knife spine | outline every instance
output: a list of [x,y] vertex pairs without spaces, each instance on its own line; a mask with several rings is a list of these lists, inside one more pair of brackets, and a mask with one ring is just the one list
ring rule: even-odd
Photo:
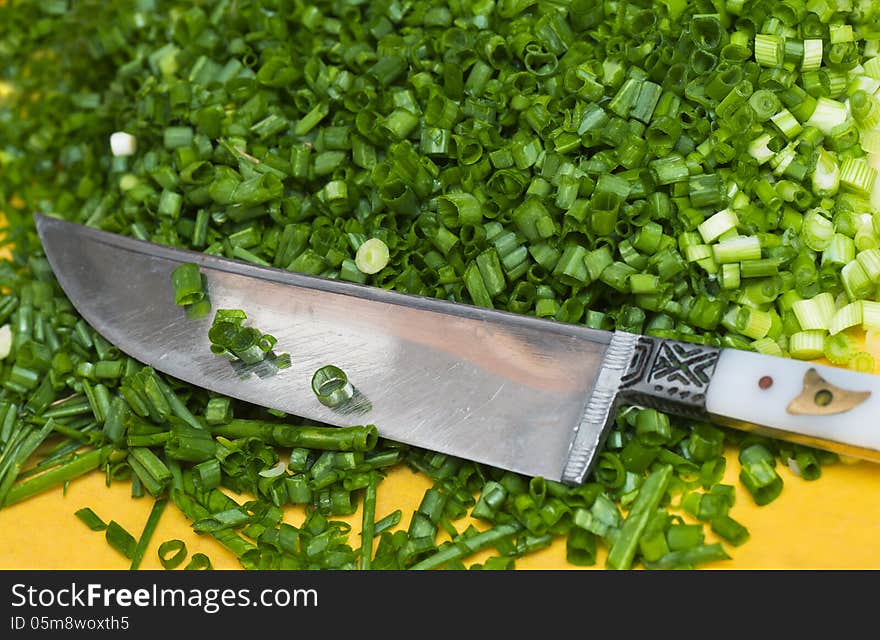
[[639,343],[639,335],[617,331],[612,336],[605,354],[594,386],[586,401],[582,419],[575,428],[561,480],[568,484],[581,484],[590,470],[596,455],[603,444],[618,405],[620,387],[624,377],[631,368]]

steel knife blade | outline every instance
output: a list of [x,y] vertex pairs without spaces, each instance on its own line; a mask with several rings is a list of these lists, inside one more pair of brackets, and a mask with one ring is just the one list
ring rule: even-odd
[[[791,359],[586,327],[282,270],[143,241],[35,213],[36,226],[48,260],[60,285],[80,315],[101,335],[131,357],[174,378],[224,395],[334,427],[373,424],[384,438],[526,474],[576,484],[588,477],[621,403],[652,407],[695,420],[708,420],[865,458],[880,460],[880,431],[875,420],[880,403],[880,377]],[[290,354],[289,368],[243,367],[211,352],[208,332],[214,314],[194,319],[174,302],[171,272],[186,261],[200,265],[212,309],[243,309],[252,325],[277,338],[277,350]],[[359,401],[332,408],[320,403],[311,388],[314,371],[328,364],[345,370]]]

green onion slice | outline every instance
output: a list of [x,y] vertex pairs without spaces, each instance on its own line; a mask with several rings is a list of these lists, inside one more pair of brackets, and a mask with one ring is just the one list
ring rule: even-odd
[[389,248],[380,238],[369,238],[358,247],[355,258],[355,264],[362,273],[370,275],[378,273],[388,265],[389,259]]
[[160,562],[165,570],[172,570],[178,567],[185,560],[187,553],[186,544],[181,539],[171,539],[160,544],[157,551]]
[[354,388],[343,370],[333,365],[326,365],[317,370],[312,377],[311,386],[314,393],[321,403],[329,407],[338,407],[352,398],[354,393]]

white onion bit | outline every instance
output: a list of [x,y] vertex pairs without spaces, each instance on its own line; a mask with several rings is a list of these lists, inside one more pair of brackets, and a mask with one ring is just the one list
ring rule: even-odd
[[0,360],[5,359],[10,354],[12,345],[12,333],[10,324],[7,324],[0,327]]
[[136,137],[125,132],[114,132],[110,137],[110,141],[111,151],[114,156],[131,156],[136,152],[137,144]]
[[272,478],[277,477],[281,475],[285,472],[286,466],[285,461],[279,461],[275,466],[263,470],[258,473],[262,477]]

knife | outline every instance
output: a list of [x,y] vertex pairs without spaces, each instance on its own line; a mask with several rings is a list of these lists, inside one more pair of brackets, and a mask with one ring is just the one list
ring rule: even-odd
[[[581,326],[287,271],[137,240],[35,213],[36,226],[51,267],[73,306],[96,331],[131,357],[174,378],[227,396],[333,426],[373,424],[384,438],[526,474],[578,485],[586,479],[622,404],[650,407],[672,414],[741,429],[880,462],[880,377],[788,358]],[[213,309],[244,309],[251,325],[277,338],[277,349],[290,355],[289,367],[242,367],[211,351],[208,331],[214,314],[194,319],[175,303],[170,273],[185,261],[199,264]],[[321,403],[310,386],[314,372],[330,364],[346,373],[357,401],[333,407]]]

